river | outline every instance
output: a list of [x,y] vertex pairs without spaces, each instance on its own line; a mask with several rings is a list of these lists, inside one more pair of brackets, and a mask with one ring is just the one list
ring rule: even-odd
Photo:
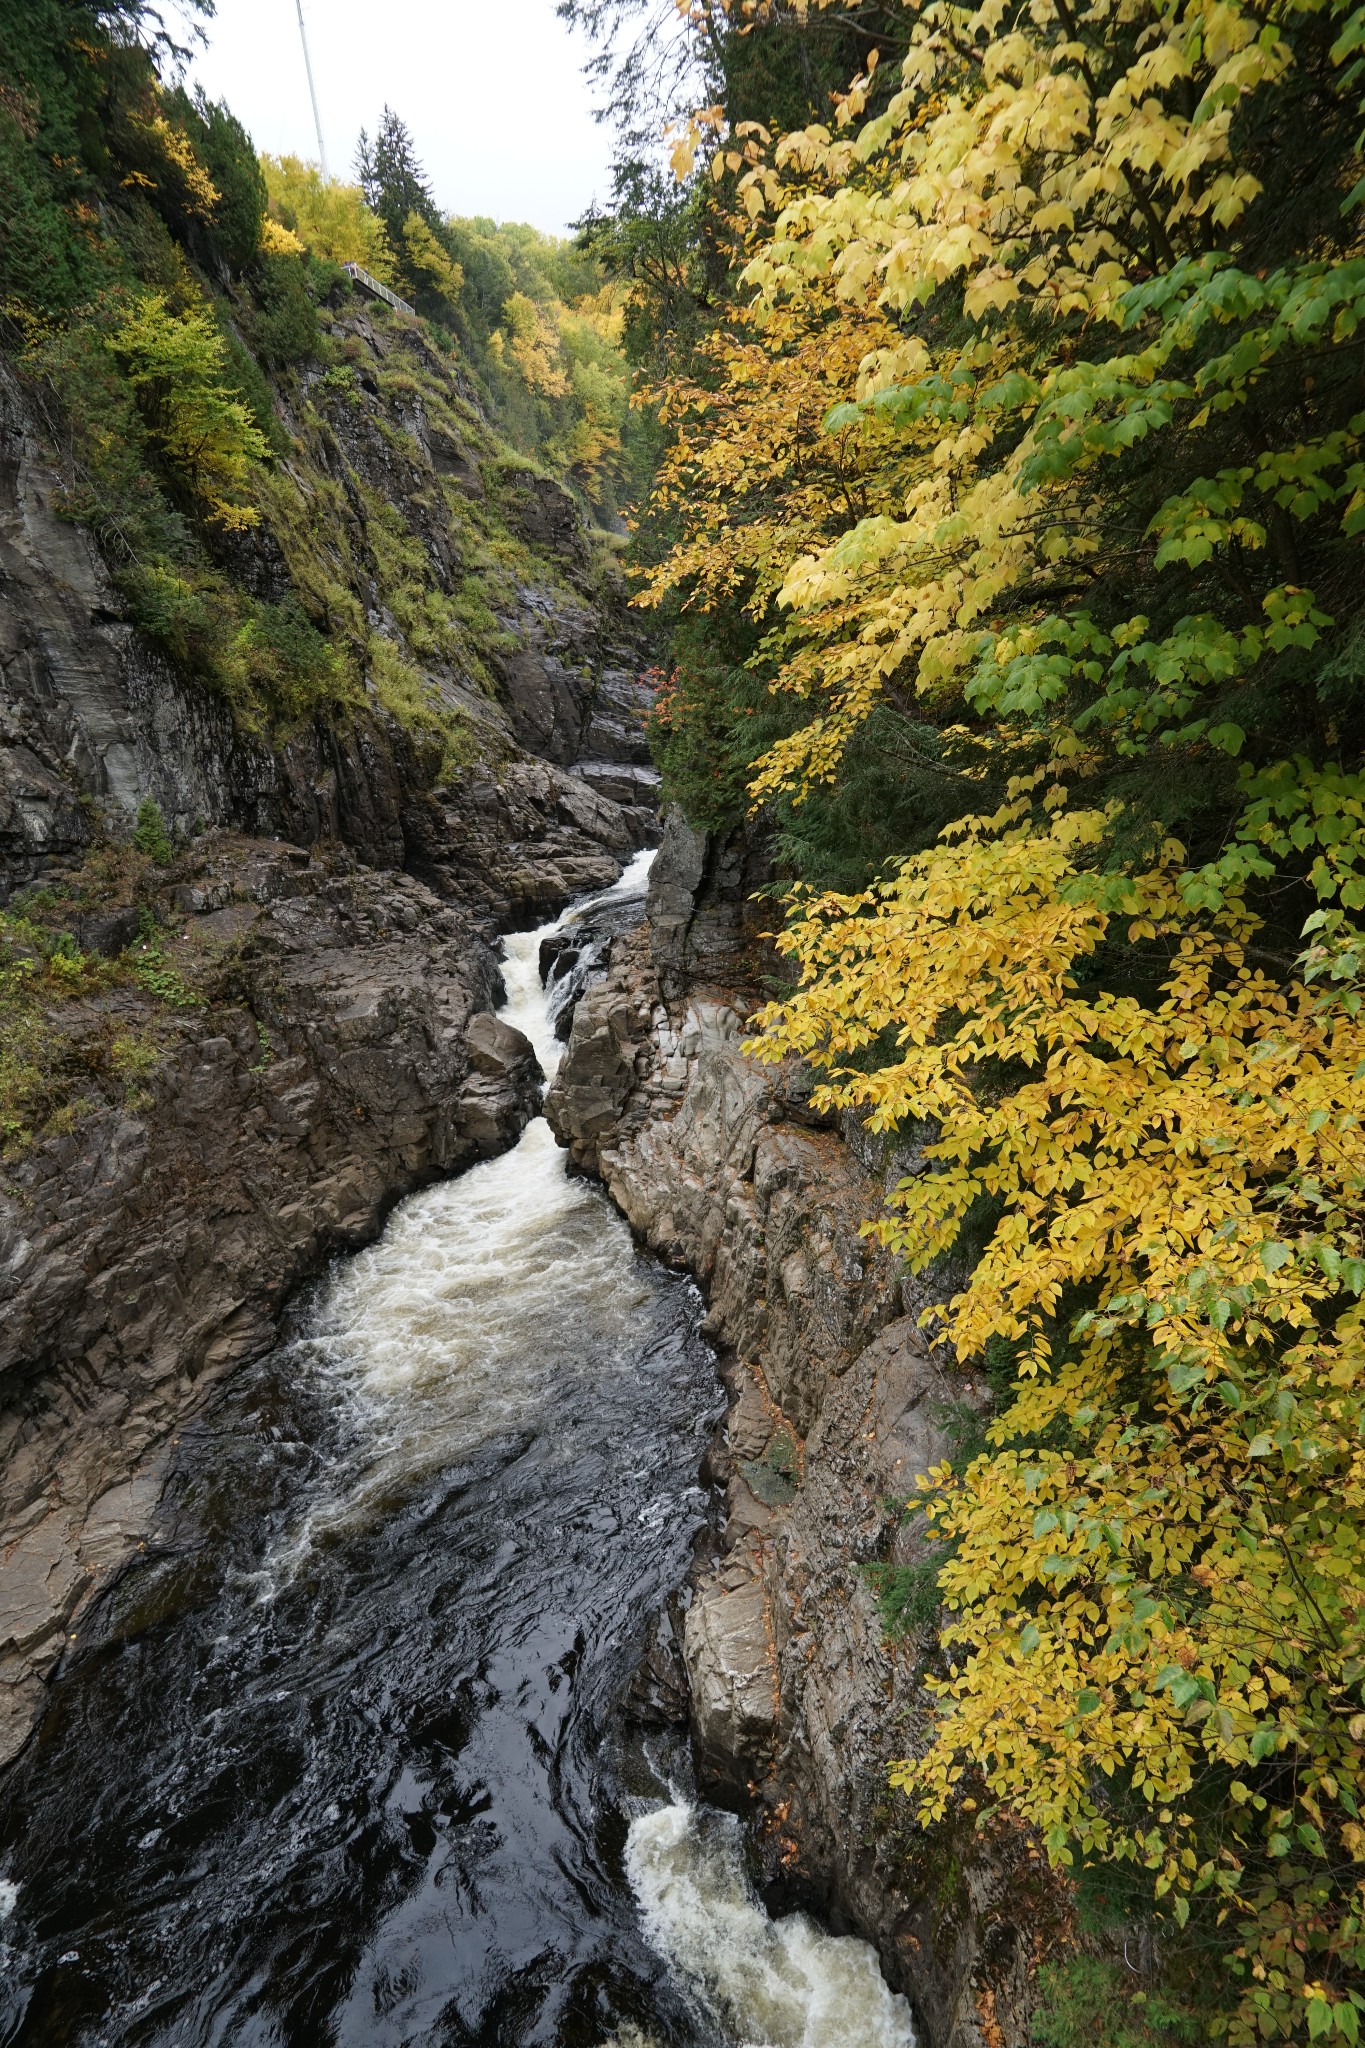
[[[632,1727],[619,1710],[651,1616],[682,1581],[707,1508],[696,1474],[723,1400],[694,1287],[642,1255],[600,1189],[569,1176],[546,1122],[535,1120],[513,1152],[403,1202],[374,1247],[333,1267],[269,1358],[234,1379],[178,1442],[160,1530],[56,1683],[45,1720],[5,1785],[0,1820],[0,2045],[12,2048],[534,2048],[910,2048],[909,2010],[883,1986],[872,1951],[798,1916],[771,1922],[752,1893],[741,1824],[694,1801],[685,1751],[673,1737]],[[548,1075],[559,1055],[536,965],[547,927],[506,941],[507,1019],[529,1035]],[[643,890],[649,857],[640,857],[607,900]]]

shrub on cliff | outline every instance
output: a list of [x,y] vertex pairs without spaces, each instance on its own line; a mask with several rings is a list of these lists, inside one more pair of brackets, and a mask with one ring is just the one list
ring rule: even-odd
[[169,866],[174,857],[174,846],[159,805],[152,798],[144,798],[138,806],[132,840],[134,848],[159,866]]

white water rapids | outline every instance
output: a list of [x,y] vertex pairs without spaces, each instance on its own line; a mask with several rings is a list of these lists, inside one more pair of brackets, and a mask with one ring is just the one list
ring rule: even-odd
[[626,1854],[626,1870],[642,1911],[647,1939],[699,1993],[730,2036],[750,2048],[915,2048],[908,2004],[885,1986],[871,1945],[853,1938],[832,1936],[800,1912],[773,1922],[755,1898],[744,1869],[739,1823],[730,1815],[700,1810],[688,1802],[673,1802],[637,1818],[631,1825]]
[[[682,1799],[689,1761],[672,1736],[649,1737],[620,1710],[650,1620],[684,1579],[706,1508],[696,1475],[721,1397],[694,1287],[640,1254],[600,1188],[570,1176],[547,1124],[536,1118],[513,1151],[403,1202],[374,1247],[334,1267],[276,1353],[239,1376],[184,1436],[163,1534],[110,1607],[107,1630],[54,1686],[52,1708],[8,1785],[0,1823],[0,2048],[651,2048],[911,2048],[909,2008],[885,1988],[870,1946],[828,1934],[802,1915],[771,1921],[747,1878],[740,1823]],[[549,1079],[560,1055],[537,969],[548,927],[506,940],[504,1018],[530,1037]],[[642,894],[650,857],[640,856],[605,901]]]
[[[460,1452],[544,1419],[576,1374],[589,1396],[607,1357],[628,1372],[654,1292],[623,1222],[604,1223],[601,1197],[587,1181],[571,1179],[548,1123],[541,1116],[529,1123],[515,1149],[401,1203],[379,1241],[338,1268],[319,1301],[311,1338],[334,1404],[350,1412],[367,1448],[360,1471],[349,1457],[265,1570],[262,1590],[271,1592],[277,1572],[294,1570],[315,1542],[356,1531],[383,1514],[395,1495]],[[549,1086],[561,1056],[539,972],[540,943],[578,912],[554,923],[505,938],[503,976],[508,998],[498,1015],[531,1041]],[[615,886],[589,900],[594,906],[643,896],[653,855],[638,854]],[[566,1325],[583,1341],[569,1348],[555,1341]]]
[[[650,1298],[625,1229],[603,1229],[599,1201],[587,1182],[571,1179],[547,1122],[533,1120],[515,1150],[405,1204],[378,1244],[349,1262],[331,1288],[319,1329],[358,1375],[372,1425],[388,1443],[364,1489],[349,1488],[344,1515],[365,1513],[390,1490],[390,1459],[408,1473],[459,1435],[464,1441],[516,1427],[549,1402],[566,1363],[545,1336],[571,1300],[577,1324],[596,1323],[599,1338],[628,1325]],[[870,1945],[824,1932],[803,1913],[773,1923],[757,1900],[744,1868],[740,1831],[732,1817],[673,1800],[632,1820],[624,1862],[649,1944],[671,1965],[727,2039],[746,2048],[914,2048],[908,2005],[887,1989]],[[531,1040],[549,1085],[562,1057],[539,972],[540,946],[555,924],[505,939],[503,1018]],[[643,852],[595,905],[643,893],[653,855]],[[517,1374],[505,1370],[509,1351],[520,1360]]]

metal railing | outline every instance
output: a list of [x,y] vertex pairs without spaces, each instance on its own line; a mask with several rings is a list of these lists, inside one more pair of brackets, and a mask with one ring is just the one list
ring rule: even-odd
[[348,261],[342,267],[357,285],[372,296],[382,300],[396,309],[416,317],[415,308],[357,263]]

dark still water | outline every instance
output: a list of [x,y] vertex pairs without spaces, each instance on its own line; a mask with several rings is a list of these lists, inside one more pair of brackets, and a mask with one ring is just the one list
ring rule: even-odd
[[[768,1922],[745,1880],[738,1824],[685,1803],[669,1783],[670,1760],[622,1730],[617,1710],[651,1615],[683,1578],[705,1507],[696,1472],[721,1399],[693,1288],[641,1257],[600,1191],[567,1177],[547,1125],[533,1123],[515,1152],[403,1204],[377,1246],[335,1269],[290,1342],[231,1385],[181,1441],[161,1545],[119,1588],[102,1638],[56,1686],[45,1723],[6,1785],[0,1820],[0,2042],[7,2048],[400,2048],[596,2048],[597,2043],[902,2048],[913,2036],[861,1943],[833,1940],[804,1919]],[[548,1070],[556,1052],[535,970],[540,933],[509,942],[507,1016],[534,1037]]]

